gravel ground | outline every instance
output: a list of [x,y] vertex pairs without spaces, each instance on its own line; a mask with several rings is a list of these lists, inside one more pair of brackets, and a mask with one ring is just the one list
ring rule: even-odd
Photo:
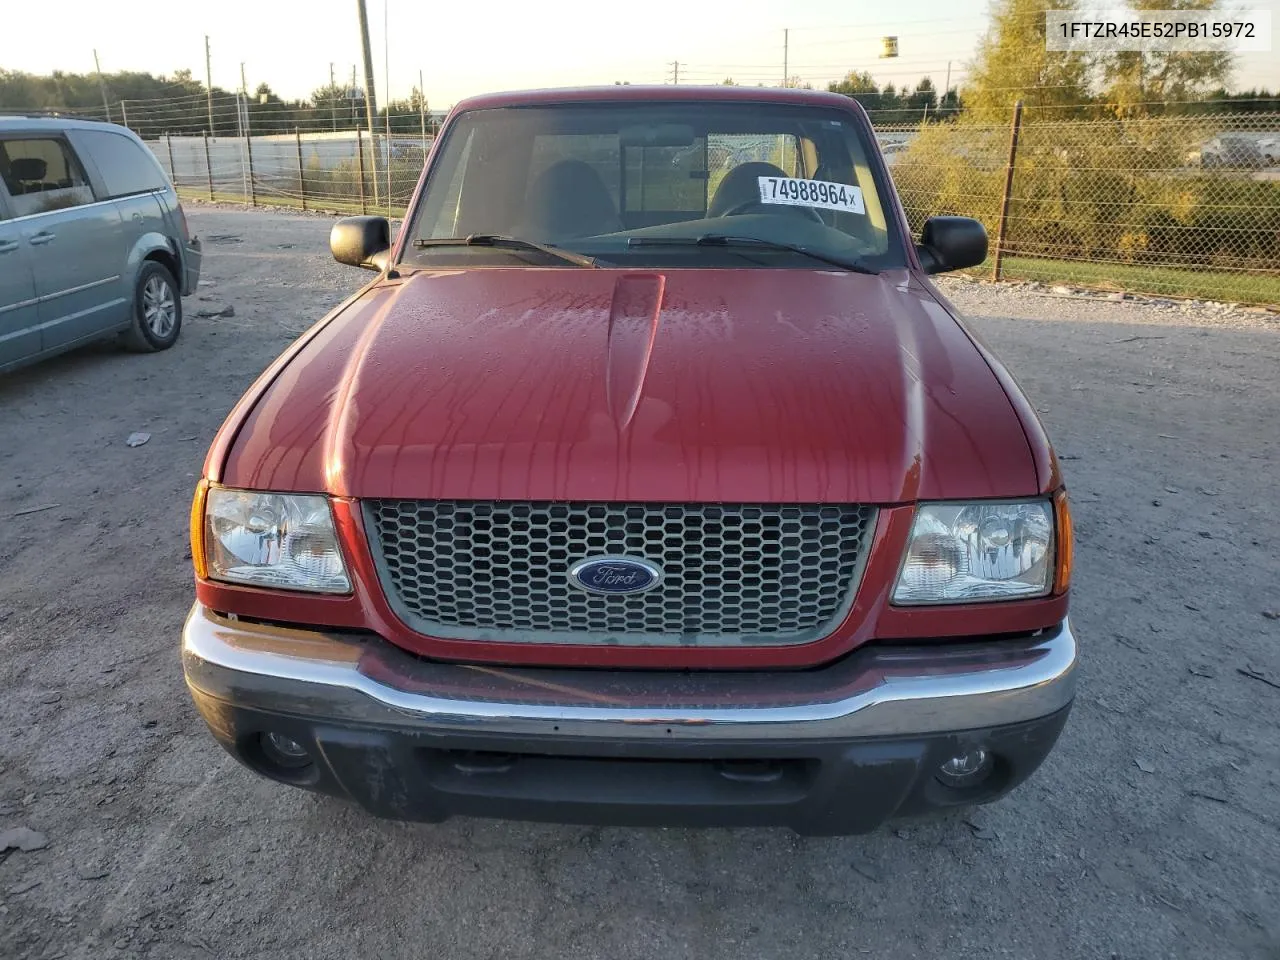
[[[207,734],[184,690],[175,643],[192,593],[185,535],[189,496],[209,440],[239,393],[296,334],[367,277],[326,257],[327,219],[192,206],[189,219],[207,241],[205,276],[176,349],[148,357],[96,346],[0,379],[0,832],[24,827],[43,835],[0,855],[0,958],[309,958],[393,957],[736,958],[770,957],[1280,958],[1280,529],[1274,473],[1280,448],[1280,318],[1257,311],[1064,298],[1021,288],[947,281],[947,290],[1018,376],[1054,435],[1074,499],[1079,547],[1073,616],[1084,643],[1083,690],[1059,747],[1039,774],[1010,798],[962,817],[898,823],[866,837],[803,840],[787,832],[596,829],[460,820],[436,827],[378,822],[352,807],[257,779],[226,757]],[[152,434],[145,446],[125,445],[134,430]],[[200,318],[229,305],[235,315]]]

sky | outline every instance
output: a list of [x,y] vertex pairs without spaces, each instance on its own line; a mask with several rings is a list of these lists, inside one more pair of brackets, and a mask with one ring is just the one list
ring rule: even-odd
[[[597,5],[500,0],[453,3],[440,0],[367,0],[378,98],[382,101],[388,75],[391,98],[406,98],[421,74],[430,106],[440,110],[469,95],[497,90],[616,82],[669,83],[678,61],[681,82],[781,82],[784,69],[784,30],[788,71],[820,88],[852,69],[870,70],[880,83],[912,84],[927,74],[940,89],[948,76],[958,86],[988,20],[988,0],[897,0],[882,5],[835,0],[641,0]],[[103,71],[136,70],[170,74],[185,67],[204,80],[204,36],[210,36],[213,84],[238,90],[242,61],[250,89],[265,81],[285,99],[303,97],[328,82],[331,63],[340,83],[360,61],[357,0],[187,0],[166,6],[165,16],[121,16],[123,5],[93,0],[60,0],[57,29],[0,32],[0,67],[44,74],[51,71],[92,72],[95,48]],[[1273,53],[1240,55],[1234,85],[1280,89],[1280,41],[1273,39]],[[1280,32],[1280,0],[1238,0],[1246,8],[1273,10],[1274,29]],[[899,58],[879,59],[882,36],[898,36]]]

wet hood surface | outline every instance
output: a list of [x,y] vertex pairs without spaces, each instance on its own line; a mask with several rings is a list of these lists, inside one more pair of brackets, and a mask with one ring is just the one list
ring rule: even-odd
[[221,478],[227,485],[364,497],[480,499],[898,503],[918,499],[1028,495],[1036,491],[1035,468],[1023,427],[991,369],[960,326],[903,272],[875,275],[784,269],[628,271],[563,268],[522,268],[420,273],[374,288],[326,325],[264,390],[231,447]]

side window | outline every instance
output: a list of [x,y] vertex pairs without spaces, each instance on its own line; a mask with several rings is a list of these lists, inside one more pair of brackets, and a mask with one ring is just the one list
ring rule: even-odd
[[54,138],[36,139],[0,140],[0,174],[10,195],[13,215],[19,217],[73,207],[93,202],[94,196],[79,162],[64,140]]
[[166,189],[168,184],[162,169],[152,154],[129,137],[109,131],[94,131],[80,130],[73,133],[74,140],[86,149],[99,170],[107,191],[108,198]]

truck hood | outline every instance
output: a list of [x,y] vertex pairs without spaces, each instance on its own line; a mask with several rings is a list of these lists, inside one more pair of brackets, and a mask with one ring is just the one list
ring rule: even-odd
[[351,497],[478,499],[901,503],[913,500],[1028,495],[1038,490],[1035,466],[1022,424],[988,363],[958,323],[904,271],[877,275],[786,269],[623,271],[609,269],[523,268],[417,273],[378,285],[321,326],[264,387],[229,444],[219,479],[227,485],[285,491],[321,491]]

